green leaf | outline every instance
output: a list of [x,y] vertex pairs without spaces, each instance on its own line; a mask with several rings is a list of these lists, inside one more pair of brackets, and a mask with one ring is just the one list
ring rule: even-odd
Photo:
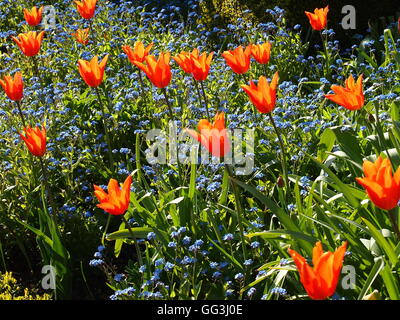
[[[123,229],[110,234],[106,236],[107,241],[111,241],[119,239],[125,239],[130,238],[132,237],[130,231],[127,229]],[[135,238],[137,238],[141,239],[146,238],[148,233],[153,231],[153,229],[152,228],[144,227],[138,227],[134,228],[130,228]]]
[[[123,239],[122,238],[120,239],[116,239],[114,246],[114,254],[116,258],[118,258],[120,254],[122,247],[123,243]],[[119,227],[119,231],[124,230],[125,228],[125,224],[126,223],[122,222]]]
[[189,187],[189,191],[188,196],[192,202],[195,194],[196,186],[196,165],[197,164],[193,163],[191,165],[190,183]]
[[378,257],[380,258],[376,258],[376,261],[362,289],[361,290],[357,299],[360,300],[365,296],[368,290],[369,290],[377,276],[378,276],[384,264],[384,261],[382,257]]
[[310,242],[313,246],[318,240],[318,239],[300,232],[298,232],[287,230],[271,230],[269,231],[265,231],[252,233],[245,235],[250,238],[255,237],[261,237],[264,239],[285,240],[289,240],[284,236],[290,236],[290,238],[295,239],[299,239],[304,240]]
[[381,275],[383,280],[385,284],[385,286],[389,294],[390,299],[393,300],[400,300],[400,294],[398,284],[399,284],[398,273],[393,272],[387,263],[384,268],[381,271]]
[[224,205],[225,205],[228,197],[229,185],[229,172],[226,170],[224,170],[224,174],[222,184],[222,189],[221,194],[219,200],[219,204]]
[[329,128],[326,128],[321,136],[320,141],[318,145],[318,148],[317,157],[320,162],[324,162],[328,156],[327,152],[331,152],[333,148],[336,138],[336,137],[333,131]]
[[331,129],[334,133],[337,141],[340,146],[341,150],[345,152],[349,157],[349,158],[357,163],[362,163],[363,161],[362,153],[359,145],[360,145],[358,140],[357,139],[354,134],[346,131],[343,132],[341,131],[342,127],[335,127]]
[[243,269],[243,265],[241,265],[239,261],[238,261],[231,255],[227,252],[220,246],[207,235],[207,236],[212,244],[221,251],[221,253],[227,257],[230,260],[237,266],[242,270]]
[[[285,228],[285,229],[296,232],[301,233],[301,230],[292,218],[270,198],[263,194],[253,187],[233,178],[231,178],[233,182],[240,186],[245,190],[252,194],[254,196],[262,203],[268,208],[270,209],[272,213],[276,215],[279,220]],[[307,241],[299,240],[304,248],[310,253],[311,253],[313,246]]]
[[400,102],[398,101],[394,101],[391,105],[391,109],[390,107],[391,113],[391,117],[393,121],[400,121]]
[[332,179],[337,190],[343,193],[350,205],[354,207],[355,208],[359,207],[360,205],[359,201],[353,196],[351,188],[347,185],[342,182],[340,178],[335,175],[328,167],[315,159],[312,156],[306,155],[308,157],[315,163],[324,171],[328,174],[328,176]]
[[398,257],[395,252],[393,247],[391,245],[384,237],[379,230],[376,229],[367,219],[361,218],[368,228],[371,233],[372,236],[376,241],[379,246],[386,254],[392,265],[396,265],[398,262]]

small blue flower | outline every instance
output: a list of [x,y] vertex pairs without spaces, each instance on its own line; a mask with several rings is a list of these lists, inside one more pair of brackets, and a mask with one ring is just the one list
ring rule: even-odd
[[223,240],[226,241],[230,241],[234,239],[234,235],[232,233],[228,233],[229,234],[226,234],[223,236]]
[[146,265],[142,265],[141,267],[140,265],[139,271],[140,273],[144,273],[146,270]]
[[225,296],[228,297],[233,295],[234,291],[235,290],[229,289],[228,288],[225,292]]
[[259,247],[260,245],[261,244],[257,241],[253,241],[250,245],[252,249],[253,248],[254,249]]
[[181,227],[178,229],[178,233],[181,234],[186,232],[187,230],[187,228],[185,227]]
[[237,273],[234,277],[235,280],[240,281],[244,279],[244,275],[241,273]]
[[172,248],[176,248],[177,247],[177,243],[175,242],[169,242],[168,245],[168,247]]
[[105,263],[104,262],[104,261],[100,259],[92,259],[89,263],[90,266],[95,267],[99,266]]
[[185,245],[189,245],[191,241],[191,238],[189,236],[185,236],[182,241],[183,244]]
[[122,281],[125,277],[125,275],[123,274],[117,274],[114,276],[114,280],[118,282]]
[[273,288],[271,289],[271,293],[277,294],[280,295],[287,295],[287,293],[286,289],[278,287]]
[[248,259],[244,261],[244,265],[249,266],[253,264],[253,260],[252,259]]
[[163,258],[159,258],[161,259],[157,259],[155,262],[155,266],[157,267],[163,265],[165,263],[165,259]]
[[147,238],[149,241],[152,240],[156,239],[156,234],[153,232],[149,232],[147,236]]
[[289,263],[288,259],[281,259],[279,263],[281,265],[279,266],[284,266],[289,264]]
[[250,297],[251,297],[255,294],[256,290],[253,286],[252,288],[249,289],[247,293],[247,296]]
[[172,270],[173,269],[175,265],[173,263],[169,262],[167,262],[164,267],[164,270],[168,272]]

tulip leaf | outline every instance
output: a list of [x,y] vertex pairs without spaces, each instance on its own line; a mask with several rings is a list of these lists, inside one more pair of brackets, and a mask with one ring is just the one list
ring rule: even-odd
[[[114,247],[114,254],[116,258],[118,258],[120,254],[122,248],[123,242],[123,238],[119,238],[121,239],[116,239]],[[119,227],[119,230],[125,230],[125,224],[123,221]]]
[[329,128],[326,128],[321,136],[320,141],[318,145],[318,159],[320,162],[324,162],[328,156],[327,152],[331,151],[334,145],[336,138],[336,137],[333,131]]
[[368,228],[372,236],[376,241],[379,246],[386,254],[392,264],[392,265],[396,265],[398,262],[398,257],[395,252],[394,249],[388,241],[387,241],[379,230],[375,228],[373,224],[366,219],[362,218],[361,218]]
[[384,282],[390,298],[392,300],[400,300],[400,293],[398,285],[399,283],[398,274],[392,271],[388,264],[386,264],[381,271],[381,275]]
[[313,246],[318,240],[318,239],[300,232],[298,232],[287,230],[271,230],[269,231],[265,231],[252,233],[245,235],[250,238],[255,237],[260,237],[264,239],[271,239],[275,240],[278,239],[283,241],[285,240],[289,240],[284,236],[290,236],[290,238],[297,239],[301,239],[310,242]]
[[376,258],[374,266],[373,266],[369,275],[367,279],[364,284],[364,285],[359,294],[357,300],[361,300],[366,294],[368,290],[369,290],[377,276],[378,276],[384,264],[384,261],[382,257],[377,257],[379,258]]
[[312,157],[313,156],[306,155],[324,171],[325,171],[328,175],[333,181],[336,186],[337,190],[343,193],[350,205],[355,208],[359,207],[360,204],[354,196],[350,187],[342,182],[342,180],[333,173],[328,167]]
[[[128,229],[124,229],[112,233],[107,235],[106,239],[110,241],[121,239],[125,239],[133,237]],[[144,227],[137,227],[135,228],[131,228],[131,230],[134,236],[139,239],[147,238],[148,233],[153,231],[153,229],[152,228]]]
[[221,253],[234,263],[235,265],[241,269],[243,269],[243,265],[238,261],[231,255],[220,246],[207,235],[207,238],[208,236],[210,242],[217,248],[221,251]]

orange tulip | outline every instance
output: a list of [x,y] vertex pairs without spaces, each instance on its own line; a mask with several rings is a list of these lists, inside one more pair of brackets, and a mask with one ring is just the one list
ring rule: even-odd
[[46,130],[44,126],[43,124],[41,130],[37,125],[37,127],[33,129],[29,126],[25,128],[24,129],[25,135],[19,133],[21,138],[22,138],[31,154],[37,157],[41,157],[45,154],[46,150]]
[[193,70],[193,62],[192,57],[196,54],[198,58],[198,49],[196,48],[190,53],[191,52],[186,52],[184,51],[179,54],[177,55],[179,56],[172,57],[178,64],[183,70],[185,72],[189,74],[191,74]]
[[250,101],[255,105],[259,112],[264,113],[268,113],[272,111],[275,107],[276,101],[276,93],[277,85],[279,78],[278,73],[276,71],[270,85],[267,80],[264,76],[260,76],[258,83],[256,86],[253,81],[250,81],[250,86],[246,85],[241,85],[242,88],[249,96]]
[[105,67],[108,60],[108,53],[99,64],[97,55],[91,59],[90,62],[85,60],[79,59],[78,61],[79,67],[79,71],[81,76],[88,86],[93,87],[98,87],[102,83],[104,74]]
[[77,9],[82,18],[90,20],[88,19],[90,19],[94,16],[96,4],[97,0],[89,0],[75,1],[77,0],[73,1],[76,3],[77,7]]
[[192,72],[194,79],[198,81],[205,81],[209,73],[211,63],[213,56],[214,53],[212,51],[207,57],[207,53],[204,52],[204,53],[199,56],[195,57],[195,56],[191,59],[193,59],[193,68]]
[[88,43],[89,39],[89,28],[85,28],[87,29],[79,29],[74,33],[71,34],[77,41],[78,42],[84,45],[85,45]]
[[145,57],[148,56],[151,49],[153,45],[153,43],[150,44],[145,48],[142,42],[138,41],[136,42],[135,42],[133,50],[130,46],[126,45],[122,46],[123,51],[127,54],[128,58],[133,65],[134,63],[135,62],[139,62],[143,63],[145,61]]
[[4,81],[0,79],[0,84],[3,88],[6,94],[11,100],[16,101],[20,101],[23,97],[23,83],[22,76],[21,72],[16,72],[13,79],[10,75],[4,77]]
[[368,161],[364,161],[363,165],[363,169],[365,177],[363,178],[356,178],[357,182],[365,188],[369,197],[374,204],[381,209],[388,210],[394,209],[397,205],[400,199],[400,168],[398,168],[393,177],[392,168],[390,161],[387,158],[383,160],[379,156],[375,163]]
[[313,267],[308,265],[305,258],[293,250],[288,250],[295,263],[300,274],[300,280],[310,298],[317,300],[323,300],[333,295],[336,289],[347,245],[347,241],[333,252],[323,252],[322,246],[321,242],[317,242],[313,249],[313,255],[312,259]]
[[326,27],[327,23],[327,15],[329,10],[329,6],[324,7],[326,8],[319,8],[321,9],[316,8],[313,13],[305,11],[305,15],[306,14],[313,29],[318,31],[322,30]]
[[124,182],[121,190],[118,183],[115,179],[110,179],[108,186],[107,194],[103,189],[96,185],[94,185],[94,193],[97,198],[101,203],[96,206],[113,215],[122,215],[128,210],[130,202],[130,189],[132,182],[132,176],[128,176]]
[[19,34],[18,37],[12,37],[12,38],[16,43],[19,47],[23,54],[30,57],[31,56],[35,56],[40,50],[42,40],[44,35],[44,30],[37,34],[36,31],[31,31],[23,34]]
[[361,74],[355,84],[354,78],[351,74],[350,76],[345,82],[345,88],[335,85],[331,86],[331,88],[336,94],[331,94],[325,95],[325,97],[338,104],[350,110],[358,110],[363,107],[364,103],[363,85],[362,82],[363,78]]
[[213,156],[218,157],[224,157],[224,155],[230,151],[230,142],[227,135],[227,130],[225,126],[224,113],[222,112],[216,114],[213,125],[207,119],[203,119],[199,121],[198,126],[199,133],[194,130],[186,129],[186,132],[190,134],[194,138],[202,144]]
[[246,73],[249,69],[250,68],[250,64],[251,46],[247,46],[245,50],[244,51],[242,46],[239,46],[239,47],[233,50],[223,52],[222,56],[224,57],[227,63],[234,72],[238,74],[242,74]]
[[213,56],[213,52],[208,55],[204,53],[200,55],[199,51],[196,47],[191,53],[186,52],[182,52],[177,56],[173,58],[186,73],[192,74],[195,80],[199,81],[203,81],[207,78],[210,68],[211,63]]
[[147,76],[153,84],[159,88],[164,88],[171,82],[172,75],[169,63],[170,61],[170,53],[169,52],[165,53],[160,53],[158,60],[152,55],[145,56],[145,60],[146,64],[139,62],[135,61],[134,64],[147,74]]
[[31,10],[27,9],[24,9],[24,17],[27,23],[31,26],[35,26],[39,25],[42,19],[42,16],[43,6],[38,9],[35,7],[34,6]]
[[258,63],[262,64],[266,64],[268,63],[270,59],[271,47],[271,43],[267,42],[259,45],[251,45],[251,54],[255,59]]

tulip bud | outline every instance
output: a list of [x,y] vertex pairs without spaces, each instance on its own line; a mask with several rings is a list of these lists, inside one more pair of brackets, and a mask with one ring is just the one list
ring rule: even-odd
[[283,188],[285,185],[284,178],[283,180],[282,176],[279,176],[277,180],[277,185],[279,188]]
[[372,293],[363,297],[362,300],[381,300],[381,297],[378,291],[379,290],[374,290]]

